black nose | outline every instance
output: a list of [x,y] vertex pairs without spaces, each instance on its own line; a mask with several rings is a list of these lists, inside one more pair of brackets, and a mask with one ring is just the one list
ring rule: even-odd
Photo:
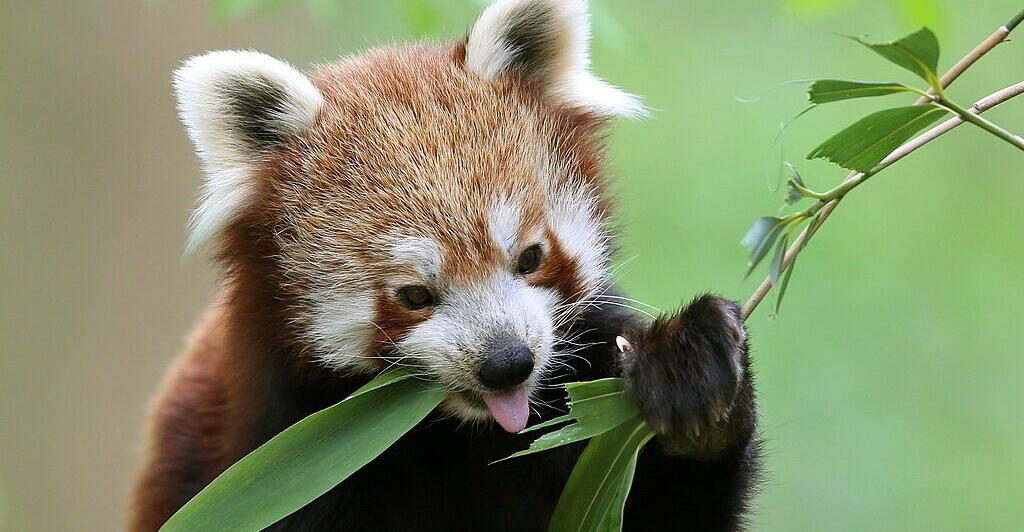
[[534,361],[532,352],[522,341],[508,345],[493,352],[483,361],[478,370],[478,377],[484,386],[494,389],[501,389],[513,387],[520,384],[528,378],[534,367]]

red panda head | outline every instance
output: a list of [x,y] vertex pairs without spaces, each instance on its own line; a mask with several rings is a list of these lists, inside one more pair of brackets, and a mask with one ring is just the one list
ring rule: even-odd
[[[337,369],[378,369],[384,360],[420,365],[455,391],[446,405],[465,419],[488,419],[488,411],[507,430],[520,430],[527,418],[527,397],[549,370],[575,313],[607,282],[610,222],[600,168],[602,123],[611,116],[639,116],[643,111],[636,99],[602,82],[587,71],[588,24],[584,0],[502,0],[486,10],[463,42],[447,46],[423,45],[383,49],[321,67],[308,77],[286,64],[256,52],[214,52],[191,59],[174,75],[182,117],[208,172],[203,193],[192,221],[191,248],[213,240],[228,267],[245,260],[261,261],[287,317],[296,342],[319,363]],[[267,243],[264,255],[244,257],[232,233]]]

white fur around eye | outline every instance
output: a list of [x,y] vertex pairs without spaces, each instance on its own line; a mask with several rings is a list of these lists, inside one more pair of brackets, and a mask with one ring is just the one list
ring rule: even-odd
[[392,260],[394,264],[412,269],[425,283],[434,279],[439,275],[444,259],[444,254],[441,246],[434,238],[424,237],[405,237],[398,240],[391,248]]
[[573,180],[549,191],[549,223],[563,249],[575,260],[580,278],[583,283],[584,294],[597,289],[607,281],[607,267],[609,251],[609,234],[597,215],[594,197],[581,185]]
[[320,290],[309,295],[307,299],[311,306],[309,318],[309,325],[305,333],[306,338],[315,346],[318,360],[326,366],[336,368],[349,368],[369,370],[375,367],[367,358],[373,337],[378,330],[373,322],[375,311],[375,303],[370,291],[353,288],[345,291],[337,290]]
[[499,247],[511,256],[516,244],[516,240],[521,228],[521,208],[510,201],[502,201],[491,208],[488,219],[489,230],[492,238]]

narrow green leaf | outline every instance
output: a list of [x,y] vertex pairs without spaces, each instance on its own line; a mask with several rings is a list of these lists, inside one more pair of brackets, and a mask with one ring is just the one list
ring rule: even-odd
[[624,507],[630,493],[635,472],[636,465],[638,458],[637,452],[630,461],[626,468],[621,475],[620,486],[616,491],[603,520],[602,520],[597,529],[601,532],[621,532],[623,527],[624,519]]
[[806,186],[804,182],[795,165],[787,161],[785,164],[788,169],[789,169],[792,179],[797,183],[802,186]]
[[610,377],[588,381],[576,382],[569,383],[565,385],[571,401],[578,402],[611,393],[621,392],[624,388],[621,378]]
[[783,220],[777,217],[768,216],[757,219],[740,243],[751,250],[747,274],[748,276],[752,272],[771,249],[785,224]]
[[625,397],[625,393],[621,379],[615,377],[586,382],[571,383],[566,386],[570,397],[570,413],[528,429],[524,432],[552,426],[569,421],[575,422],[562,428],[543,435],[532,442],[528,449],[520,451],[498,461],[524,456],[580,441],[597,436],[615,428],[622,423],[638,415],[639,411],[635,405]]
[[788,242],[788,234],[780,239],[775,251],[770,267],[769,272],[770,278],[773,285],[777,285]]
[[538,424],[530,426],[519,432],[520,434],[532,432],[543,429],[552,427],[557,425],[575,420],[572,414],[565,414]]
[[744,236],[740,244],[752,252],[761,244],[768,234],[781,220],[780,218],[769,216],[758,218]]
[[809,100],[815,104],[821,104],[857,98],[870,97],[913,91],[910,87],[897,82],[851,81],[847,80],[824,79],[814,81],[807,90]]
[[561,495],[549,525],[549,532],[593,532],[606,530],[613,518],[609,518],[609,512],[620,513],[628,492],[624,493],[623,489],[627,483],[631,484],[631,477],[638,454],[643,445],[653,437],[654,433],[640,417],[636,416],[612,430],[592,439],[578,460]]
[[872,43],[857,37],[850,38],[867,47],[891,62],[916,74],[935,88],[938,84],[936,71],[940,50],[938,40],[932,31],[925,26],[918,31],[891,42],[877,43]]
[[788,286],[790,278],[794,269],[796,260],[794,259],[783,275],[781,283],[778,286],[775,306],[774,311],[777,314],[781,305],[782,300]]
[[293,425],[231,466],[170,518],[160,531],[199,530],[240,531],[261,530],[299,509],[344,480],[354,472],[378,456],[425,417],[442,401],[447,393],[439,386],[416,378],[406,369],[393,369],[384,373],[343,401],[309,416]]
[[[782,278],[781,283],[777,285],[776,303],[773,312],[777,314],[781,305],[782,299],[786,292],[793,271],[795,267],[796,257],[795,256],[790,265],[786,270]],[[807,226],[806,225],[808,231],[813,231],[819,222],[821,215],[821,211],[818,211],[811,219]]]
[[945,114],[945,110],[932,106],[907,106],[889,109],[873,113],[841,131],[821,144],[808,154],[807,159],[822,158],[827,159],[845,168],[864,172],[870,170],[890,153],[924,128],[933,123]]

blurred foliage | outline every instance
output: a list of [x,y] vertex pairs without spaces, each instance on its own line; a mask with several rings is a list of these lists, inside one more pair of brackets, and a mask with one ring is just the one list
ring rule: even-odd
[[[922,25],[941,30],[942,21],[941,14],[938,4],[935,0],[891,0],[890,4],[894,12],[911,25]],[[863,0],[785,0],[786,5],[792,9],[796,15],[802,18],[813,19],[822,18],[853,7]]]
[[[382,0],[395,6],[396,12],[400,13],[410,34],[416,37],[428,37],[445,35],[447,16],[452,10],[482,9],[492,2],[488,0]],[[214,0],[215,11],[222,19],[233,20],[248,15],[269,12],[292,3],[302,3],[312,19],[320,23],[337,22],[344,11],[345,3],[359,0]],[[624,54],[629,44],[628,33],[609,11],[599,2],[594,2],[591,8],[592,23],[596,31],[602,33],[603,45]]]
[[[452,10],[481,9],[490,4],[492,0],[382,0],[393,5],[402,17],[411,36],[428,37],[444,35],[446,17]],[[353,0],[213,0],[216,13],[225,20],[234,20],[248,15],[271,12],[276,9],[295,3],[302,3],[312,19],[318,23],[336,23],[344,13],[345,3]],[[591,5],[591,15],[594,31],[603,37],[594,45],[608,48],[622,58],[631,50],[629,33],[601,1],[593,1]],[[935,0],[891,0],[892,8],[895,13],[911,23],[942,29],[942,23]],[[785,4],[799,17],[809,20],[819,19],[851,7],[864,0],[784,0]]]

